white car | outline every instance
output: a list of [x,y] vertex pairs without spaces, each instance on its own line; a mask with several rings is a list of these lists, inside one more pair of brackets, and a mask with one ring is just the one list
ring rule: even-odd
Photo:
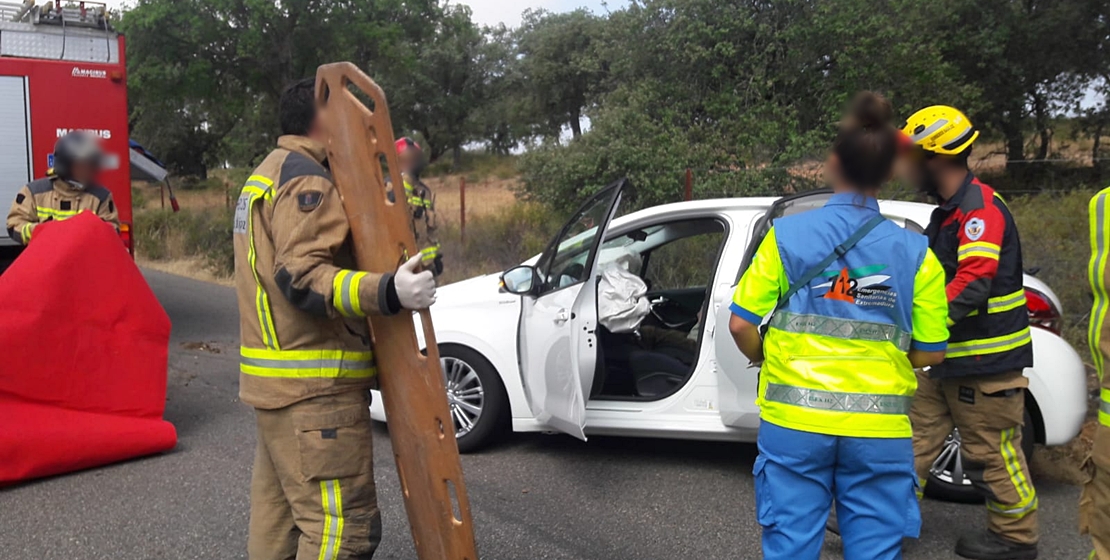
[[[738,279],[775,218],[821,207],[832,193],[822,190],[783,198],[740,198],[659,205],[613,220],[626,181],[620,181],[590,199],[561,230],[545,252],[506,272],[477,277],[440,288],[432,315],[460,450],[474,451],[507,429],[517,432],[562,432],[585,440],[587,434],[755,442],[760,412],[755,404],[758,372],[738,351],[728,331],[729,305]],[[1025,371],[1030,380],[1024,443],[1063,444],[1078,434],[1087,408],[1085,368],[1077,352],[1054,331],[1060,324],[1060,301],[1042,282],[1026,274],[1025,285],[1033,322],[1034,367]],[[598,324],[598,254],[620,248],[640,256],[639,275],[649,287],[650,312],[637,334],[613,334]],[[954,435],[934,466],[934,490],[958,499],[972,495],[971,483],[963,476],[958,434]],[[921,231],[934,207],[916,202],[881,202],[882,213],[900,225]],[[380,398],[373,399],[374,418],[385,420]]]

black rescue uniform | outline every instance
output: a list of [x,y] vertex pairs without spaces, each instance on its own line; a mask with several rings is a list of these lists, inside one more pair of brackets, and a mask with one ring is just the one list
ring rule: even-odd
[[923,486],[952,429],[959,428],[966,475],[986,497],[989,532],[1015,543],[1032,546],[1039,540],[1036,512],[1038,502],[1021,445],[1027,381],[1022,371],[1033,364],[1031,337],[1023,285],[1023,271],[1019,235],[1012,216],[1001,197],[969,172],[961,188],[933,212],[926,234],[931,248],[945,269],[949,314],[950,339],[945,361],[926,373],[918,372],[918,387],[910,413],[914,431],[915,468]]

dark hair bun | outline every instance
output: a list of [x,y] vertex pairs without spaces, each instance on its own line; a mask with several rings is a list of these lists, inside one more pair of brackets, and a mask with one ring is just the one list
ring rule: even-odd
[[855,126],[867,130],[871,130],[891,125],[893,118],[893,109],[891,103],[884,97],[877,93],[869,91],[862,91],[855,96],[849,107],[849,118]]

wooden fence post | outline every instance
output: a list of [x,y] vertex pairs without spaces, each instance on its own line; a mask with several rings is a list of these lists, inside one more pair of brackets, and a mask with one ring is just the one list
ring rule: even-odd
[[460,234],[461,242],[465,245],[466,214],[466,180],[465,176],[461,176],[460,179],[459,189],[460,199]]
[[693,177],[691,168],[687,168],[686,167],[684,200],[688,201],[692,200],[692,195]]

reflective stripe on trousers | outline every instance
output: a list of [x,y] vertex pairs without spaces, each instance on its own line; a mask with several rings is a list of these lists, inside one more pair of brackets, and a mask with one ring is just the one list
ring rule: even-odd
[[783,311],[779,311],[773,315],[769,323],[771,327],[792,333],[824,335],[838,338],[876,342],[890,342],[903,351],[908,351],[911,345],[912,335],[903,331],[893,324],[889,324],[852,320],[809,314],[799,314]]
[[367,351],[363,352],[336,350],[275,350],[241,347],[240,369],[242,373],[260,377],[283,378],[369,378],[376,374],[372,352]]
[[765,393],[764,400],[814,409],[848,412],[907,415],[909,412],[913,397],[907,396],[841,392],[837,392],[791,386],[768,382]]
[[1022,469],[1017,455],[1018,451],[1013,444],[1013,439],[1016,433],[1017,427],[1012,427],[1001,432],[1000,452],[1011,481],[1019,495],[1019,502],[1015,504],[1003,504],[989,500],[986,503],[988,510],[1006,517],[1021,518],[1038,508],[1038,499],[1034,488],[1029,484],[1027,475]]
[[248,258],[252,273],[256,283],[256,293],[255,304],[263,342],[269,349],[280,350],[280,344],[277,338],[269,298],[263,286],[257,270],[257,254],[255,245],[253,225],[253,205],[260,200],[270,200],[273,195],[272,187],[273,181],[261,175],[252,175],[244,186],[241,197],[248,197],[247,226],[247,233],[249,240],[249,247]]
[[1099,421],[1105,426],[1110,427],[1110,389],[1102,388],[1100,392]]
[[333,560],[339,556],[344,523],[341,489],[339,480],[325,480],[320,482],[324,519],[324,525],[321,546],[318,560]]
[[949,343],[946,358],[956,358],[977,355],[1000,353],[1020,347],[1031,342],[1031,332],[1028,326],[1016,332],[992,338],[971,340]]

